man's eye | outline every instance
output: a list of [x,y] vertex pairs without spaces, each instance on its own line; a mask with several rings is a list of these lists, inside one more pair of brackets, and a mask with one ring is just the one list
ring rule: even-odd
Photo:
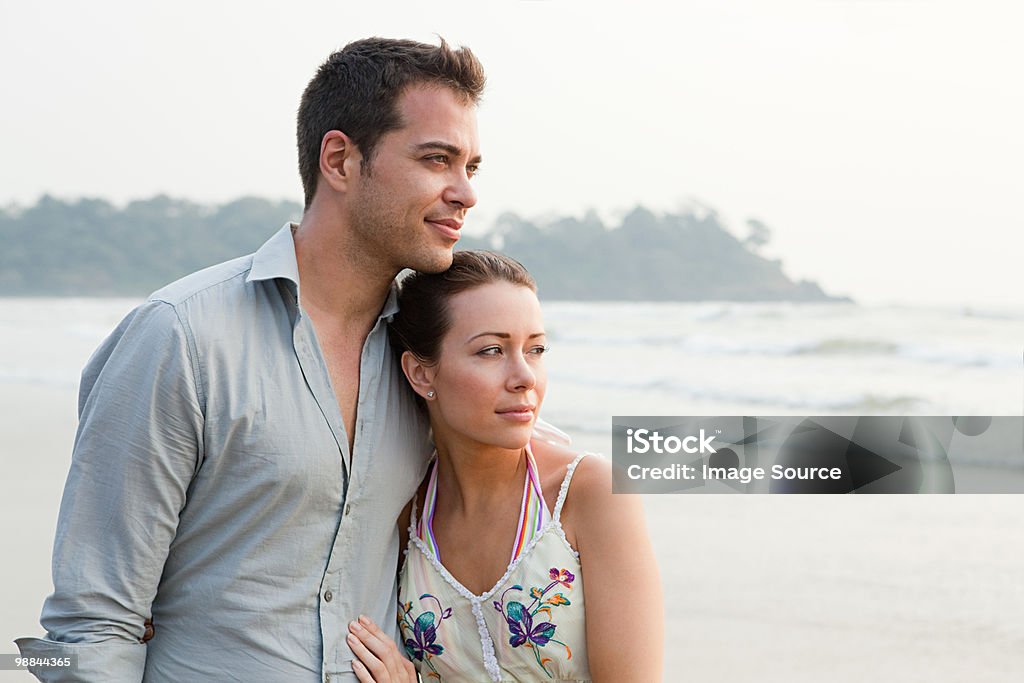
[[447,165],[448,161],[448,157],[446,155],[436,154],[438,155],[433,155],[426,157],[426,159],[434,162],[440,164]]
[[480,172],[479,166],[475,165],[468,165],[467,168],[467,173],[469,177],[473,177],[477,176]]

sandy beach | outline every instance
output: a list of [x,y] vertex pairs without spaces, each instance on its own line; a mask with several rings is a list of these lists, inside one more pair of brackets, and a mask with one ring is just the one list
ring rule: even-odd
[[[1009,681],[1021,677],[1024,665],[1024,495],[775,497],[763,496],[664,496],[646,498],[650,529],[660,563],[665,593],[667,635],[666,681]],[[50,589],[49,558],[58,506],[76,425],[74,390],[27,383],[3,385],[0,391],[0,448],[5,472],[0,484],[3,560],[0,571],[4,607],[0,619],[0,652],[14,653],[13,637],[41,634],[37,613]],[[25,673],[0,672],[0,681],[34,680]],[[979,470],[974,477],[1006,477],[1004,472]]]

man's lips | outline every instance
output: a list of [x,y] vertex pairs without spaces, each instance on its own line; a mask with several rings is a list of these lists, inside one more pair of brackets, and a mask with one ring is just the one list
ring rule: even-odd
[[427,219],[428,221],[442,225],[444,225],[456,230],[460,229],[462,225],[462,222],[455,219]]
[[460,237],[461,222],[454,219],[426,219],[426,222],[431,225],[437,230],[447,237],[457,241]]

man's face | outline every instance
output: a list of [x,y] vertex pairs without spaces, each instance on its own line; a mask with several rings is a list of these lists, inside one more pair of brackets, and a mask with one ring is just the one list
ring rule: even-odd
[[464,101],[450,88],[433,85],[413,85],[399,99],[398,108],[405,126],[382,136],[371,160],[369,172],[360,174],[350,187],[349,196],[353,228],[368,256],[387,265],[396,272],[404,268],[428,272],[441,272],[450,266],[454,247],[468,209],[475,205],[477,198],[470,182],[480,162],[475,106]]

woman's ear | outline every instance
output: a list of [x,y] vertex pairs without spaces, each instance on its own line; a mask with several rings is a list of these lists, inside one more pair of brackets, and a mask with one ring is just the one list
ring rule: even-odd
[[428,400],[434,398],[434,390],[432,385],[435,374],[435,367],[425,365],[408,350],[402,353],[401,362],[402,369],[412,389],[421,397]]

